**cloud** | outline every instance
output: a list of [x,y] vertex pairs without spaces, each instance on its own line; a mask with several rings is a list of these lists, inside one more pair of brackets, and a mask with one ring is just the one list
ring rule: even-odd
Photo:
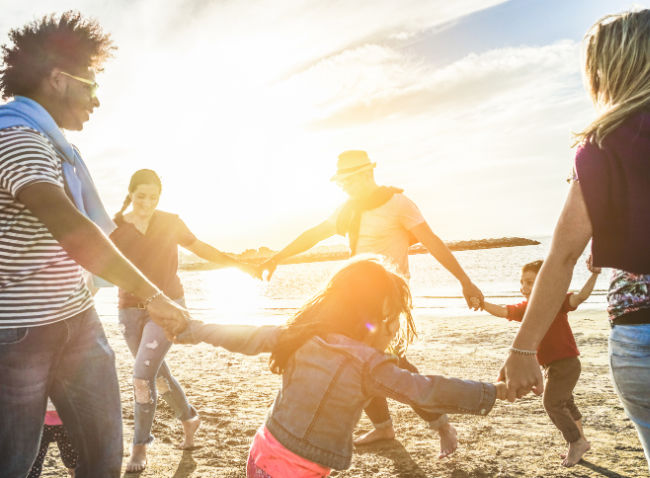
[[456,115],[466,114],[500,101],[525,100],[529,103],[538,102],[546,93],[551,101],[561,101],[566,97],[581,93],[578,44],[571,41],[563,41],[543,47],[515,47],[492,50],[479,55],[471,54],[445,67],[439,69],[428,66],[424,61],[395,49],[379,45],[366,45],[324,60],[288,81],[286,87],[292,91],[303,92],[313,101],[308,108],[323,115],[312,122],[313,127],[342,127],[396,117],[410,117],[423,114]]

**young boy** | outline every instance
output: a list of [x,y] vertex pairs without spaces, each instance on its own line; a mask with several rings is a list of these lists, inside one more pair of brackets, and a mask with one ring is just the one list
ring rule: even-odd
[[[578,358],[579,352],[573,334],[569,325],[567,313],[574,310],[590,296],[601,270],[592,266],[590,257],[586,264],[592,274],[577,294],[568,293],[562,306],[547,333],[542,340],[537,351],[538,362],[543,367],[546,380],[543,397],[544,408],[552,421],[561,432],[568,445],[568,452],[562,455],[564,466],[570,467],[579,462],[581,458],[590,448],[590,444],[584,437],[581,421],[581,415],[574,402],[573,391],[581,372],[581,365]],[[515,305],[500,306],[485,301],[484,310],[495,316],[521,322],[538,273],[544,261],[540,260],[523,265],[520,282],[521,286],[520,291],[527,300]]]

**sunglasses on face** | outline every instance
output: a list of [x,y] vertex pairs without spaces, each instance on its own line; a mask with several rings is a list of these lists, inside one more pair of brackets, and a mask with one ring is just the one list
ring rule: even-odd
[[82,83],[88,87],[92,98],[95,98],[97,90],[99,86],[97,82],[93,80],[91,80],[70,74],[61,70],[61,74],[78,81]]

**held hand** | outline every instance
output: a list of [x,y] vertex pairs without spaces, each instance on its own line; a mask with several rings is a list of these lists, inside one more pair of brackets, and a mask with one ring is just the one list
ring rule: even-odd
[[197,320],[190,320],[188,325],[184,331],[174,337],[173,342],[177,344],[197,344],[201,342],[197,337],[197,332],[200,327],[204,325],[203,321]]
[[532,390],[536,395],[540,395],[544,391],[543,379],[535,355],[526,355],[510,352],[506,360],[499,373],[498,381],[505,381],[507,389],[507,401],[514,402],[517,398],[521,398]]
[[499,400],[506,400],[507,396],[507,388],[505,382],[499,381],[494,384],[496,389],[496,399]]
[[170,339],[183,331],[187,326],[190,316],[188,311],[164,295],[161,294],[147,305],[147,310],[152,320],[163,328]]
[[[258,266],[258,271],[259,277],[263,280],[270,281],[272,276],[274,272],[277,267],[277,264],[273,258],[272,258]],[[265,274],[266,271],[266,276]]]
[[240,263],[238,266],[239,269],[252,277],[256,279],[262,279],[262,272],[259,267],[251,264],[245,263]]
[[475,310],[483,309],[484,305],[484,297],[480,289],[474,284],[471,281],[464,285],[463,286],[463,294],[467,304],[470,309]]
[[602,270],[601,268],[593,266],[593,255],[592,257],[591,253],[587,259],[586,264],[589,271],[593,274],[600,274]]

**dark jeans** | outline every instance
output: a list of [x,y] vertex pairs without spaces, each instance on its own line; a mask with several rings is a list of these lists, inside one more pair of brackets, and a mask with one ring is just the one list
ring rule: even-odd
[[120,398],[113,352],[107,341],[96,311],[92,308],[71,318],[48,325],[25,328],[0,329],[0,471],[3,478],[24,478],[29,472],[38,452],[48,395],[54,404],[80,457],[75,473],[77,478],[119,477],[122,458],[122,430]]
[[[386,397],[375,397],[364,410],[366,414],[376,428],[381,428],[392,425],[390,414]],[[432,429],[437,429],[441,426],[447,423],[446,415],[429,412],[417,407],[412,407],[416,414],[426,421]],[[418,369],[403,356],[400,356],[397,365],[401,368],[409,371],[413,373],[418,373]]]
[[576,356],[552,362],[544,367],[546,380],[543,397],[543,405],[552,422],[561,432],[565,440],[569,443],[575,442],[582,437],[575,422],[583,418],[574,402],[573,391],[581,373],[581,363]]

